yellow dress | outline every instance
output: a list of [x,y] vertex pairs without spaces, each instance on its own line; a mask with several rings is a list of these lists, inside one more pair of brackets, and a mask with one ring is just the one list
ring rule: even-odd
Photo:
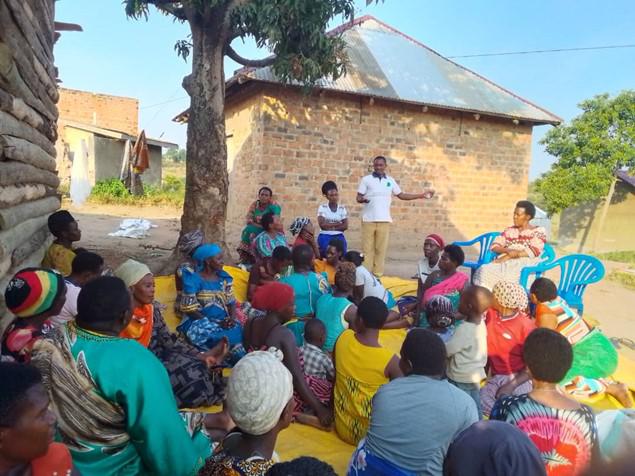
[[350,444],[356,445],[365,435],[367,431],[372,407],[372,398],[381,385],[388,383],[389,379],[385,375],[385,370],[388,364],[395,354],[391,350],[381,347],[370,347],[363,344],[358,341],[353,330],[349,330],[343,332],[338,339],[335,348],[335,360],[336,376],[334,393],[335,427],[340,438]]
[[65,276],[69,276],[72,271],[72,262],[76,255],[74,251],[67,248],[61,245],[53,243],[46,252],[42,262],[42,267],[55,269]]

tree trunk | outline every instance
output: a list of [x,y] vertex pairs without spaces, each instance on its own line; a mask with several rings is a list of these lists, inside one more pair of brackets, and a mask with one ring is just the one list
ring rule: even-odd
[[192,60],[193,73],[184,79],[184,87],[191,98],[187,135],[186,186],[183,214],[181,220],[181,234],[197,229],[202,229],[206,242],[215,242],[225,246],[225,221],[228,190],[227,155],[224,110],[224,76],[223,67],[224,45],[218,38],[214,28],[202,28],[192,25],[192,39],[193,43]]

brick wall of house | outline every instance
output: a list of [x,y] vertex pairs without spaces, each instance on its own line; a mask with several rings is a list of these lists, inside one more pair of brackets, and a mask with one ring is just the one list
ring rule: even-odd
[[[340,189],[341,199],[351,214],[348,238],[353,247],[360,247],[360,206],[355,202],[356,188],[361,177],[368,173],[371,159],[379,154],[389,157],[389,172],[399,183],[403,191],[415,193],[432,184],[438,194],[432,201],[393,202],[392,212],[394,223],[391,234],[389,258],[411,259],[419,255],[424,233],[438,232],[449,241],[468,238],[487,231],[498,230],[511,224],[514,202],[526,198],[532,129],[530,125],[515,125],[510,121],[482,117],[477,121],[472,114],[440,111],[423,111],[421,107],[378,101],[371,105],[367,99],[338,96],[332,94],[305,96],[298,92],[273,86],[262,86],[251,92],[251,99],[229,100],[227,104],[227,133],[250,137],[241,148],[229,148],[232,165],[228,222],[228,239],[232,247],[237,243],[247,207],[261,185],[270,185],[283,208],[285,226],[297,215],[315,217],[318,204],[322,202],[320,187],[324,180],[335,180]],[[239,113],[247,105],[250,113]]]
[[125,132],[135,137],[138,132],[139,103],[137,99],[63,88],[59,88],[60,98],[58,104],[60,124],[66,121],[75,121],[104,128]]

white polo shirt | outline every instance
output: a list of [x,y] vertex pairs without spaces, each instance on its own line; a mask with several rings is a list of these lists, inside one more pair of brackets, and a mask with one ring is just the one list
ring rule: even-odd
[[362,178],[358,188],[358,193],[363,195],[369,202],[364,205],[362,213],[362,222],[392,222],[390,210],[392,195],[398,195],[402,192],[398,184],[392,177],[387,175],[381,179],[370,174]]

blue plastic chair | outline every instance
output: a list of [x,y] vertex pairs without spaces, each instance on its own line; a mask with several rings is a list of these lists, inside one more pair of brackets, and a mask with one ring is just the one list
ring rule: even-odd
[[541,277],[544,273],[552,269],[559,268],[560,274],[560,278],[558,282],[558,295],[564,299],[569,305],[577,309],[582,316],[584,310],[583,295],[587,285],[598,282],[605,276],[605,269],[600,260],[592,256],[581,254],[573,254],[562,257],[557,260],[550,263],[542,263],[536,266],[524,268],[521,273],[520,284],[526,289],[531,274],[535,274],[537,278]]
[[556,253],[554,248],[550,245],[547,242],[544,246],[544,248],[540,258],[541,258],[541,263],[539,264],[546,264],[550,263],[554,261],[556,257]]
[[501,234],[500,232],[491,232],[480,235],[470,241],[460,242],[454,242],[453,244],[463,247],[470,247],[478,243],[480,247],[479,254],[477,261],[465,261],[463,266],[470,268],[472,277],[478,268],[483,265],[489,263],[494,260],[495,254],[490,249],[495,238]]

